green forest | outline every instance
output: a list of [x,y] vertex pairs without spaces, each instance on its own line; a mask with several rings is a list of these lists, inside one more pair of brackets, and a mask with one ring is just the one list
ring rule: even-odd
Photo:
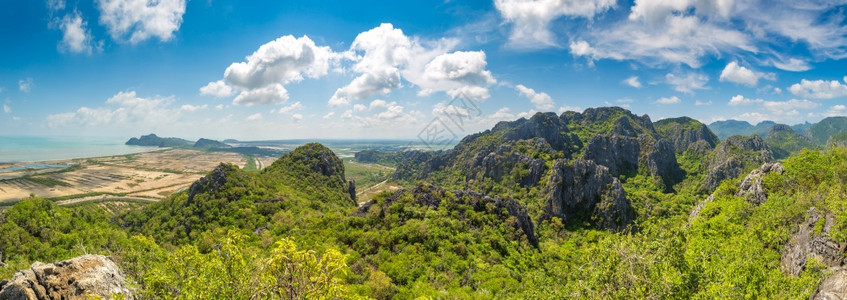
[[719,139],[706,125],[686,117],[653,122],[647,115],[637,116],[622,108],[598,108],[579,113],[542,113],[510,122],[501,122],[489,130],[467,136],[452,149],[439,151],[363,152],[354,161],[397,166],[389,178],[403,189],[386,191],[362,203],[340,157],[321,144],[309,143],[285,154],[263,170],[245,170],[223,163],[188,188],[156,203],[138,202],[115,210],[92,204],[62,206],[35,196],[0,211],[0,278],[7,279],[36,261],[51,262],[91,253],[110,256],[127,276],[138,299],[436,299],[808,299],[819,294],[821,285],[839,273],[847,244],[847,148],[843,148],[844,133],[831,132],[832,138],[805,138],[787,128],[772,128],[765,139],[756,134]]

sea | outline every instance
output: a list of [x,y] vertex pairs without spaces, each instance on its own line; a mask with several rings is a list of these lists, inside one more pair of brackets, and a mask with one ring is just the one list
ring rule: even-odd
[[106,156],[119,155],[152,151],[160,148],[157,147],[133,146],[125,145],[126,138],[84,137],[8,137],[0,136],[0,163],[11,163],[45,161]]

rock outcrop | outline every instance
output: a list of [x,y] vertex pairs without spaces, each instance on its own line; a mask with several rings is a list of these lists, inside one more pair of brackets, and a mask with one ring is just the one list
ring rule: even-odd
[[566,222],[576,218],[585,217],[595,226],[602,228],[618,231],[625,229],[635,218],[635,213],[618,179],[612,176],[608,169],[591,161],[577,160],[570,164],[564,158],[555,162],[550,180],[549,195],[546,212],[550,216],[556,216]]
[[207,175],[194,182],[189,188],[188,199],[189,203],[193,201],[196,195],[202,192],[206,192],[212,195],[216,195],[224,186],[228,180],[228,175],[233,169],[232,165],[221,163]]
[[688,117],[675,118],[665,119],[655,122],[654,126],[661,137],[669,141],[673,146],[676,153],[681,153],[687,150],[692,149],[699,152],[705,150],[711,150],[719,143],[719,139],[706,125]]
[[833,273],[825,278],[819,287],[814,291],[810,297],[810,300],[838,300],[847,299],[847,268],[840,267],[838,268],[833,268]]
[[[492,197],[477,192],[460,190],[455,190],[450,192],[453,196],[455,201],[459,204],[471,206],[476,211],[486,211],[488,205],[492,203],[496,214],[501,215],[504,213],[509,216],[514,217],[516,221],[513,225],[524,233],[528,242],[533,246],[538,247],[538,240],[534,230],[534,224],[528,214],[526,208],[510,198]],[[448,191],[441,187],[430,185],[419,185],[410,189],[402,189],[395,192],[379,204],[386,210],[394,203],[398,201],[403,197],[411,196],[418,205],[425,206],[436,209],[440,206],[443,199]],[[363,203],[353,216],[365,217],[375,204],[373,200]],[[464,212],[460,212],[460,216],[464,216]]]
[[[525,170],[525,172],[519,172],[515,178],[521,187],[535,186],[540,180],[546,169],[545,162],[543,159],[535,159],[520,151],[517,151],[516,143],[502,144],[494,151],[487,153],[477,153],[472,160],[470,168],[473,173],[473,177],[477,179],[490,178],[496,182],[518,170]],[[543,139],[534,139],[530,142],[521,144],[537,152],[551,152],[552,150],[549,144]]]
[[781,175],[784,169],[780,163],[765,163],[761,168],[751,171],[741,182],[739,190],[736,194],[736,196],[744,197],[747,201],[758,205],[764,203],[767,199],[768,195],[762,184],[762,180],[765,174],[772,172],[776,172]]
[[830,238],[829,235],[834,222],[832,214],[825,214],[818,212],[813,206],[807,213],[807,218],[799,224],[797,229],[786,245],[781,257],[781,265],[784,272],[793,276],[798,276],[805,268],[809,257],[814,257],[820,262],[829,267],[836,267],[841,266],[844,262],[844,253],[847,248],[847,243],[839,243]]
[[718,145],[714,151],[714,155],[708,163],[708,171],[704,180],[703,185],[704,190],[711,191],[715,189],[723,180],[740,176],[743,171],[753,165],[757,166],[774,161],[773,153],[760,137],[756,136],[750,136],[746,137],[738,136],[732,136]]
[[49,264],[37,262],[32,265],[30,269],[17,272],[11,280],[0,281],[0,300],[10,300],[27,299],[31,300],[52,299],[91,299],[88,297],[100,297],[104,299],[109,299],[116,295],[120,295],[127,299],[134,299],[132,293],[126,286],[126,281],[121,271],[112,260],[105,256],[93,255],[85,255],[76,258]]

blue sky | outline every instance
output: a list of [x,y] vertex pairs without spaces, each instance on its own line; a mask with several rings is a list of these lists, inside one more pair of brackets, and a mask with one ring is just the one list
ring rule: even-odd
[[[3,1],[0,5],[0,102],[0,127],[5,135],[133,136],[154,132],[165,136],[253,139],[320,138],[414,138],[435,119],[458,115],[466,118],[455,132],[461,136],[540,111],[581,110],[590,107],[617,105],[656,119],[686,115],[707,122],[735,118],[755,123],[766,119],[791,124],[847,114],[847,1],[714,1],[514,0],[474,1],[351,1],[85,0],[49,0],[45,1]],[[451,103],[457,97],[477,104],[472,110]]]

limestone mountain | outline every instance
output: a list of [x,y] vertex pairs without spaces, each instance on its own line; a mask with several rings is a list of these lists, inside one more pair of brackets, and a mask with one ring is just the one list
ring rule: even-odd
[[765,142],[772,151],[775,159],[782,159],[787,157],[791,154],[798,152],[803,149],[813,149],[817,147],[806,137],[795,132],[792,128],[787,125],[781,124],[777,124],[772,127],[765,137]]
[[[297,148],[281,157],[270,166],[257,173],[246,172],[231,164],[221,164],[204,177],[192,184],[188,190],[151,205],[143,210],[129,213],[121,218],[121,224],[134,232],[144,232],[151,234],[159,240],[174,243],[184,243],[198,238],[200,234],[221,226],[231,226],[251,230],[258,230],[268,227],[273,216],[279,211],[289,209],[294,211],[313,210],[340,212],[355,206],[355,188],[345,177],[343,163],[331,150],[320,144],[312,143]],[[149,228],[155,224],[156,229]]]
[[847,117],[827,117],[812,126],[807,133],[810,140],[817,145],[825,145],[829,137],[839,134],[839,133],[847,131]]
[[763,139],[756,135],[744,137],[735,135],[728,138],[720,143],[713,152],[710,159],[706,163],[707,169],[707,173],[702,184],[703,189],[707,191],[712,191],[724,180],[738,177],[748,171],[765,163],[774,161],[774,155]]
[[184,139],[172,137],[163,138],[151,133],[147,135],[143,135],[139,138],[132,137],[124,144],[129,145],[145,146],[166,147],[189,147],[193,145],[192,142]]
[[677,118],[669,118],[660,120],[654,123],[654,126],[659,135],[672,143],[676,152],[681,153],[690,149],[696,152],[703,153],[713,149],[720,141],[718,137],[704,124],[688,117],[679,117]]

